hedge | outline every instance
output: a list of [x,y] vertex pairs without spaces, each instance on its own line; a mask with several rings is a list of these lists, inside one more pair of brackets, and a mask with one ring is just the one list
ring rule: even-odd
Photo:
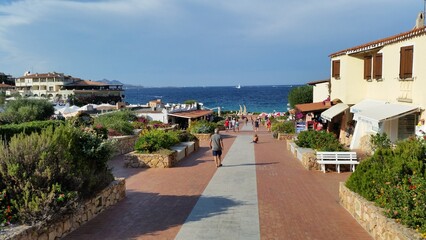
[[23,134],[29,135],[36,132],[36,133],[40,133],[43,129],[46,129],[51,126],[54,127],[60,126],[60,125],[64,124],[64,121],[58,120],[49,120],[45,121],[37,121],[29,122],[18,124],[14,124],[0,125],[0,136],[3,140],[7,142],[15,135],[21,133],[25,133]]

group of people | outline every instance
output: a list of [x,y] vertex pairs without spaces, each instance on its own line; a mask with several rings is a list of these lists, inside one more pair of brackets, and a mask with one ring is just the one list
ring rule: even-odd
[[228,118],[226,119],[224,124],[226,132],[228,130],[233,130],[235,132],[239,132],[239,124],[240,124],[238,120],[235,118],[233,118],[231,119]]
[[[211,136],[209,144],[210,148],[212,151],[212,155],[213,155],[216,167],[221,167],[222,165],[222,157],[221,159],[223,149],[224,149],[223,139],[221,135],[219,134],[219,130],[220,129],[216,128],[213,135]],[[237,119],[233,118],[231,119],[227,118],[224,123],[225,129],[226,131],[232,129],[235,133],[235,131],[239,131],[239,122]],[[253,137],[251,143],[258,143],[259,139],[257,132],[258,131],[261,119],[259,117],[254,120],[252,116],[251,121],[253,125],[254,124],[256,135],[255,133]],[[270,131],[271,123],[269,118],[266,123],[268,130],[269,131]],[[248,119],[247,117],[243,117],[243,121],[245,121],[246,126],[248,123]]]

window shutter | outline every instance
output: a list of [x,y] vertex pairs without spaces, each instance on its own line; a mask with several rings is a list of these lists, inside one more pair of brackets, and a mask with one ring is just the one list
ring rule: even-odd
[[413,58],[413,46],[409,46],[405,47],[401,47],[400,54],[400,77],[401,79],[412,78]]
[[340,60],[336,60],[332,62],[332,75],[334,78],[339,79],[340,77]]
[[364,59],[364,79],[371,79],[371,72],[372,56],[365,56]]
[[373,73],[374,79],[381,79],[382,77],[382,62],[383,57],[381,53],[379,53],[374,56],[373,69]]

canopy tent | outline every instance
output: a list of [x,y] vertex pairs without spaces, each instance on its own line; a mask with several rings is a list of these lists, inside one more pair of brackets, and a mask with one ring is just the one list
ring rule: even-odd
[[321,118],[322,118],[328,121],[329,121],[333,120],[331,119],[338,115],[350,107],[346,104],[342,103],[339,103],[333,106],[321,113]]

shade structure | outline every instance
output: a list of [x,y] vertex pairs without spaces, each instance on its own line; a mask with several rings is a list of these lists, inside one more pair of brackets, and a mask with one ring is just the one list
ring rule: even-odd
[[346,104],[342,103],[339,103],[333,106],[321,113],[321,118],[322,118],[328,121],[331,121],[332,119],[333,118],[344,111],[350,107]]
[[386,103],[386,102],[382,100],[365,99],[360,102],[354,105],[350,108],[350,112],[352,113],[356,113],[372,108],[380,106]]
[[354,120],[359,121],[369,122],[374,125],[379,125],[377,124],[381,122],[390,120],[414,113],[419,111],[421,109],[417,106],[413,105],[409,105],[395,104],[385,103],[375,107],[371,107],[363,111],[354,114]]

